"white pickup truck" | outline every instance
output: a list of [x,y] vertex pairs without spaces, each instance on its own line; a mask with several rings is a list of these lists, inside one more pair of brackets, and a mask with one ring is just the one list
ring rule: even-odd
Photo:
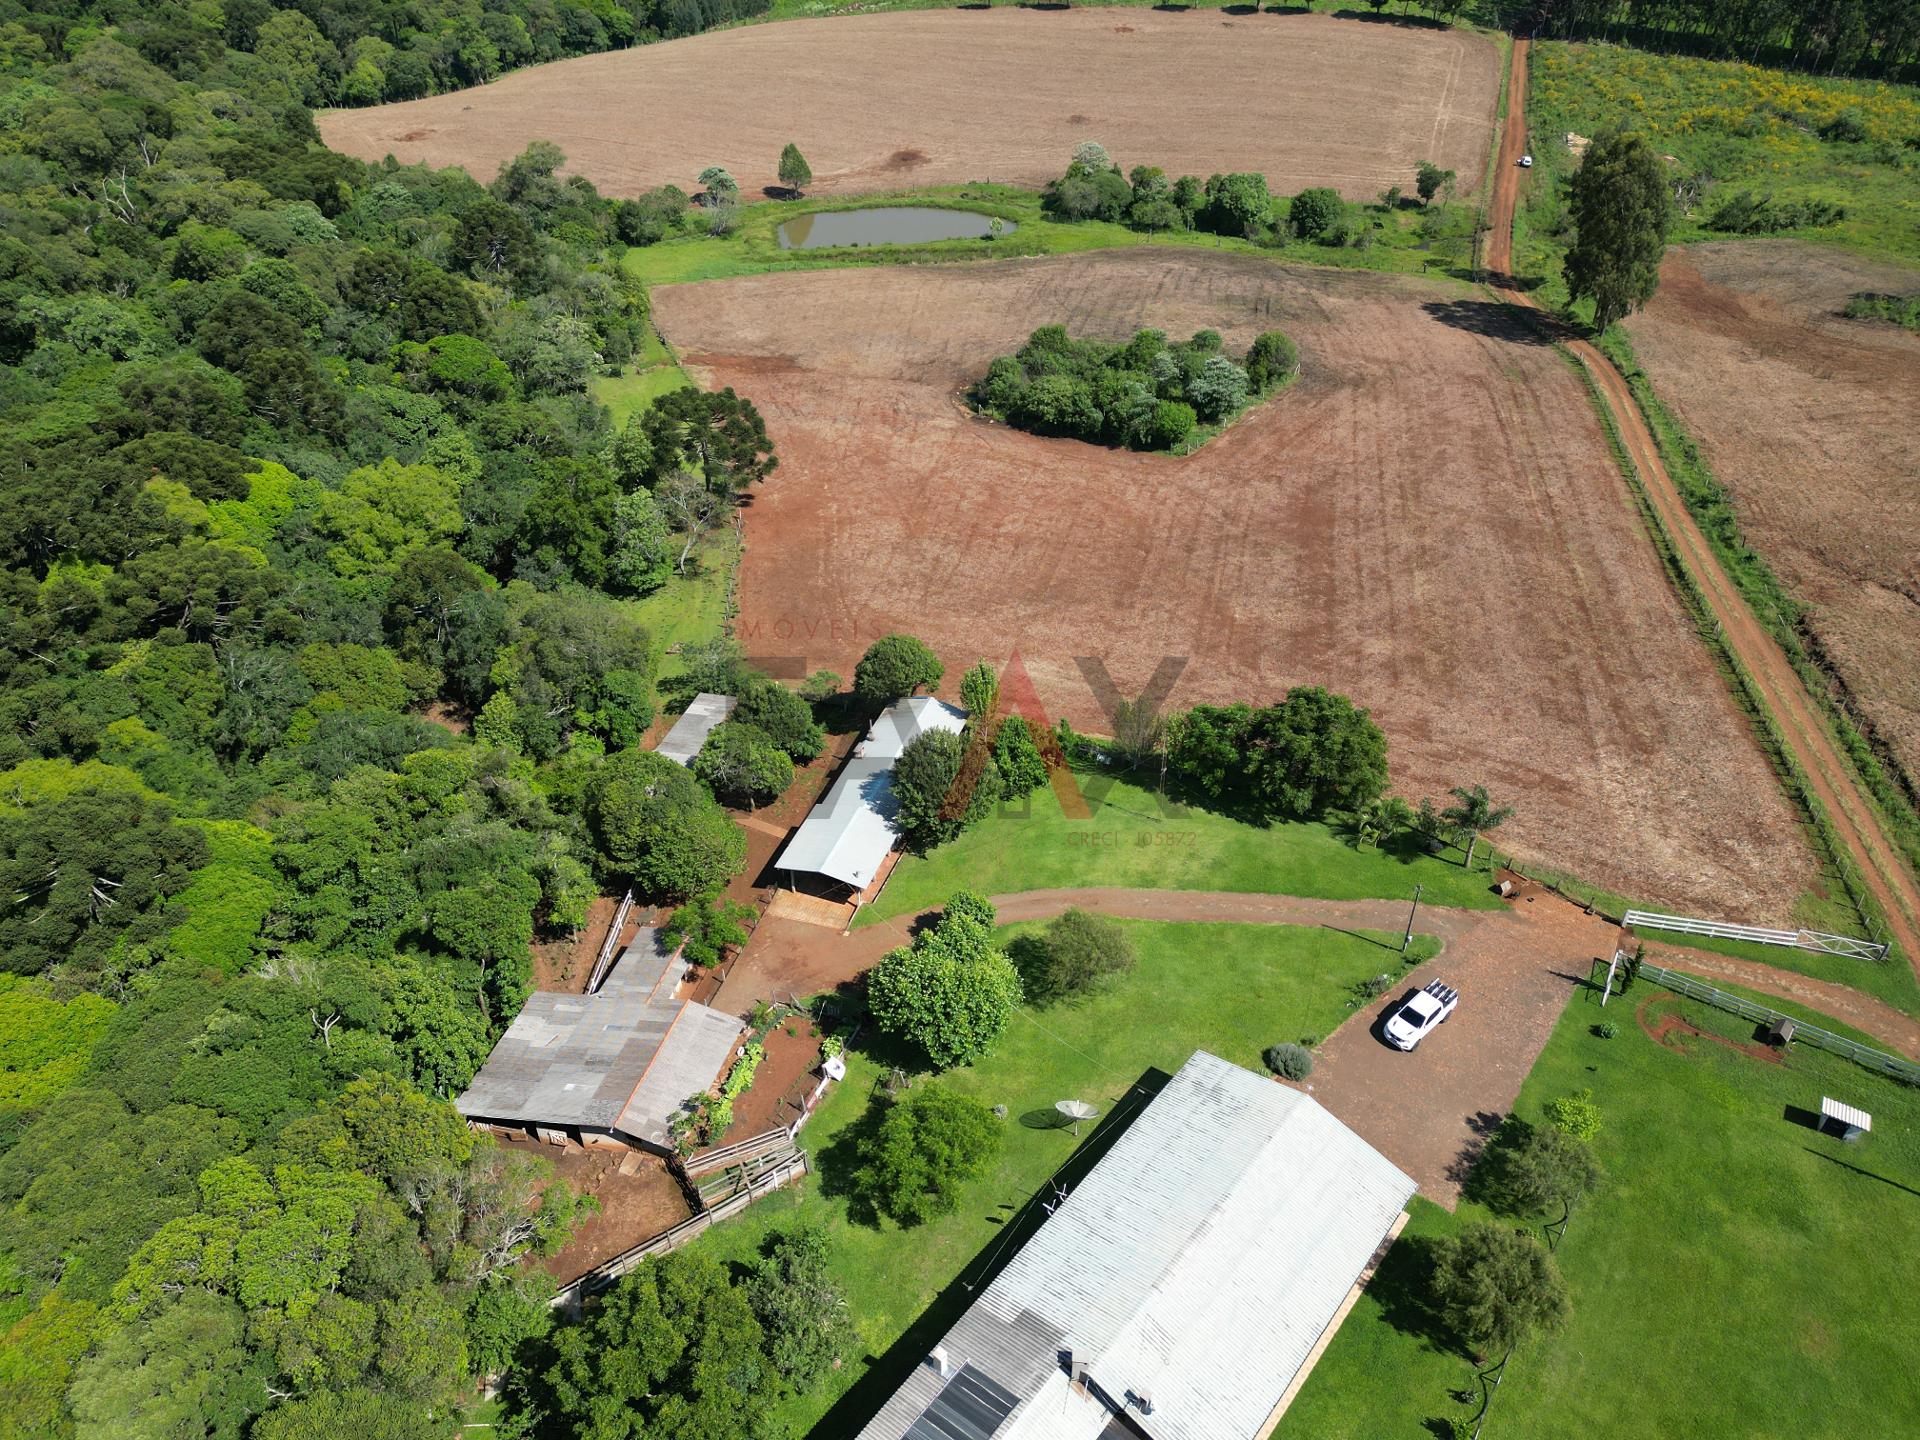
[[1388,1043],[1404,1051],[1411,1051],[1433,1030],[1451,1016],[1459,1001],[1458,991],[1435,979],[1413,995],[1386,1020],[1382,1033]]

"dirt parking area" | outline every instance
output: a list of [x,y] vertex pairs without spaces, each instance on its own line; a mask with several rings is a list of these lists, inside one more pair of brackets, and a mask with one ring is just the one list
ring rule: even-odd
[[1669,252],[1655,300],[1627,326],[1656,391],[1699,443],[1716,476],[1733,494],[1745,538],[1767,558],[1793,595],[1813,608],[1806,625],[1861,714],[1893,752],[1912,784],[1920,784],[1920,469],[1920,337],[1888,323],[1845,319],[1838,313],[1856,291],[1920,294],[1920,272],[1801,242],[1769,241],[1691,246]]
[[354,157],[462,166],[484,182],[535,138],[558,143],[571,169],[620,197],[670,182],[690,191],[706,165],[725,165],[750,197],[774,183],[781,147],[794,141],[812,163],[814,192],[848,193],[983,180],[1037,186],[1058,175],[1080,141],[1099,140],[1122,165],[1157,164],[1171,175],[1260,170],[1283,193],[1324,185],[1364,200],[1395,184],[1411,189],[1415,165],[1425,158],[1458,172],[1463,193],[1480,185],[1491,141],[1500,56],[1489,39],[1466,32],[1320,16],[1117,9],[1030,10],[1009,7],[836,17],[749,26],[522,70],[479,89],[315,117],[327,144]]
[[[897,628],[923,636],[946,660],[950,692],[966,664],[1019,651],[1049,713],[1101,732],[1110,722],[1075,657],[1099,657],[1124,695],[1137,693],[1165,657],[1186,657],[1173,704],[1270,699],[1297,682],[1329,685],[1370,706],[1390,737],[1395,784],[1413,798],[1480,781],[1520,807],[1501,837],[1539,858],[1649,902],[1710,913],[1782,918],[1813,876],[1807,849],[1749,730],[1668,586],[1578,380],[1558,356],[1492,301],[1411,278],[1287,268],[1257,258],[1155,248],[1027,261],[767,275],[658,290],[656,320],[706,383],[735,386],[764,410],[782,464],[750,502],[737,631],[751,654],[794,656],[847,673],[871,638]],[[1274,325],[1293,335],[1304,357],[1301,381],[1186,460],[1026,436],[969,415],[959,393],[1038,324],[1058,321],[1075,333],[1119,338],[1146,324],[1178,336],[1213,327],[1237,350]]]
[[[1365,1006],[1324,1042],[1305,1090],[1419,1183],[1419,1194],[1452,1209],[1473,1159],[1507,1114],[1575,988],[1590,972],[1591,960],[1610,956],[1618,928],[1557,899],[1546,897],[1483,916],[1454,912],[1464,928],[1438,957],[1406,973],[1382,1001]],[[1453,1015],[1411,1052],[1396,1051],[1380,1037],[1385,1017],[1432,978],[1459,989],[1461,1000]]]

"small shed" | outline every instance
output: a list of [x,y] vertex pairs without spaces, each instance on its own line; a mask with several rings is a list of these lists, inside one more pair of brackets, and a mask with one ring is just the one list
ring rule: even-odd
[[1872,1124],[1870,1113],[1823,1095],[1821,1105],[1822,1131],[1849,1141],[1857,1141],[1862,1135],[1871,1131]]
[[738,703],[736,697],[703,691],[696,696],[679,719],[657,746],[657,753],[687,767],[698,754],[711,731],[730,717]]
[[1774,1021],[1767,1029],[1765,1036],[1767,1043],[1776,1047],[1784,1047],[1790,1044],[1796,1031],[1797,1024],[1793,1019],[1783,1016]]

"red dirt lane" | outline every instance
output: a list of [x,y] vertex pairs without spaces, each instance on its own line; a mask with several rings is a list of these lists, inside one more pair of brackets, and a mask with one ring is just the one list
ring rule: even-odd
[[[1564,333],[1559,339],[1595,380],[1664,526],[1676,542],[1684,564],[1699,583],[1729,645],[1751,675],[1839,836],[1885,916],[1894,941],[1920,975],[1920,888],[1783,651],[1756,618],[1720,564],[1680,496],[1624,378],[1595,346]],[[1503,132],[1493,193],[1487,262],[1500,295],[1510,304],[1538,311],[1535,301],[1512,285],[1512,221],[1522,174],[1516,163],[1526,144],[1525,97],[1528,42],[1514,41],[1506,126]],[[1670,795],[1663,798],[1663,820],[1674,813]],[[1738,490],[1738,477],[1720,477]]]
[[[1269,700],[1296,683],[1324,684],[1369,707],[1390,738],[1394,785],[1415,799],[1478,780],[1520,805],[1501,841],[1609,888],[1696,913],[1782,918],[1813,879],[1812,857],[1757,745],[1665,578],[1578,377],[1521,317],[1459,285],[1276,264],[1262,257],[1157,247],[1031,260],[759,275],[655,290],[654,317],[691,369],[752,398],[765,416],[782,464],[750,497],[736,632],[749,651],[848,673],[870,640],[893,629],[919,634],[944,658],[951,681],[982,655],[1001,663],[1017,648],[1048,712],[1098,732],[1111,724],[1077,657],[1097,657],[1122,693],[1135,694],[1166,657],[1188,657],[1170,704]],[[964,387],[1044,321],[1110,339],[1149,325],[1183,337],[1213,327],[1236,352],[1278,325],[1301,347],[1302,379],[1186,459],[1028,436],[972,417],[959,402]]]
[[1493,128],[1499,52],[1485,36],[1316,15],[1184,13],[1143,8],[1037,11],[1007,7],[824,18],[747,26],[520,70],[480,88],[374,108],[325,112],[315,118],[327,145],[362,159],[463,166],[484,182],[535,138],[554,141],[568,154],[568,170],[621,197],[669,182],[689,191],[706,165],[726,166],[750,198],[774,183],[781,147],[795,141],[815,172],[810,192],[844,194],[985,180],[1037,187],[1060,174],[1078,143],[1099,140],[1122,166],[1159,165],[1170,175],[1259,170],[1282,194],[1322,185],[1368,201],[1392,184],[1410,189],[1422,158],[1457,171],[1462,192],[1477,190]]
[[1891,323],[1848,319],[1840,312],[1856,292],[1920,294],[1920,270],[1871,260],[1826,245],[1774,240],[1690,245],[1669,250],[1654,300],[1626,323],[1636,351],[1659,395],[1699,444],[1714,472],[1731,490],[1744,534],[1809,610],[1805,623],[1859,716],[1876,733],[1912,785],[1920,780],[1920,537],[1920,338]]

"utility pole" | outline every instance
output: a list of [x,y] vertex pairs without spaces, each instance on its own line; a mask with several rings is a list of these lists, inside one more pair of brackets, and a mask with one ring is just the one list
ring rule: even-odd
[[1403,956],[1410,947],[1415,917],[1424,885],[1417,884],[1408,918],[1400,952]]

